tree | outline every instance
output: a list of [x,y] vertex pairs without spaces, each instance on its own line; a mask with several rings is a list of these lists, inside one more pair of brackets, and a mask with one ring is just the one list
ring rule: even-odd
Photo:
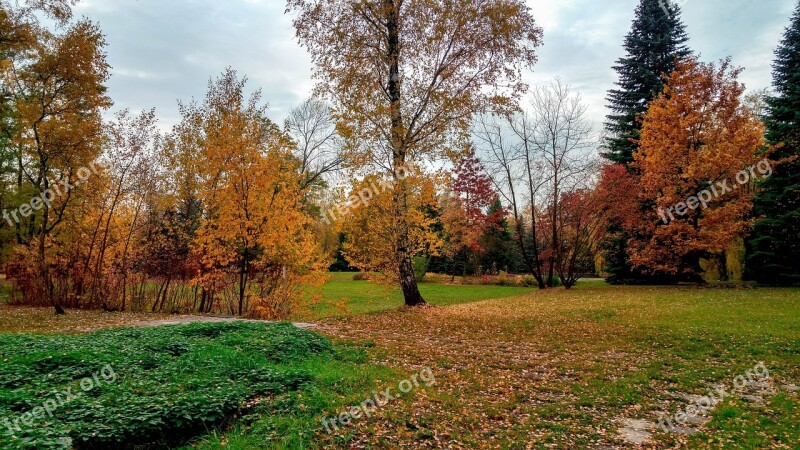
[[688,60],[678,64],[662,95],[652,103],[644,121],[639,149],[635,156],[636,168],[640,171],[641,203],[650,206],[643,214],[630,242],[630,259],[635,266],[651,273],[663,273],[678,279],[698,281],[701,273],[700,260],[720,257],[738,239],[745,237],[751,224],[753,184],[758,175],[768,176],[768,165],[763,167],[759,161],[766,148],[763,125],[749,108],[742,105],[741,98],[745,88],[736,80],[742,69],[731,67],[729,59],[718,66]]
[[555,259],[556,270],[564,287],[569,290],[576,284],[582,273],[594,273],[595,257],[604,232],[602,218],[600,211],[602,203],[596,191],[591,189],[577,189],[562,193],[556,217],[559,240],[557,241],[554,253],[559,256]]
[[597,188],[600,205],[600,214],[604,221],[605,231],[600,247],[603,256],[600,266],[600,272],[606,275],[606,281],[612,284],[633,284],[645,281],[656,281],[636,270],[631,266],[627,252],[630,234],[636,227],[642,214],[642,207],[639,202],[639,196],[631,194],[638,192],[640,184],[640,174],[633,172],[623,165],[609,162],[602,166],[599,182]]
[[[448,149],[463,148],[473,114],[486,109],[510,112],[527,87],[522,81],[522,69],[532,66],[536,59],[534,50],[541,42],[541,33],[523,0],[419,0],[288,0],[287,11],[299,13],[294,22],[299,40],[309,51],[316,68],[317,92],[332,99],[339,127],[346,140],[349,162],[353,165],[394,176],[398,169],[452,154]],[[410,187],[406,180],[398,180],[390,207],[397,231],[394,258],[406,304],[412,306],[424,304],[413,270],[410,237]]]
[[293,139],[296,146],[295,155],[299,162],[299,171],[304,174],[301,186],[304,189],[312,185],[323,183],[325,177],[335,173],[340,170],[344,161],[341,151],[341,140],[336,131],[335,121],[331,114],[330,108],[323,102],[315,99],[309,99],[291,111],[285,126],[288,135]]
[[40,212],[29,223],[25,245],[36,246],[36,256],[41,286],[41,295],[53,305],[57,313],[64,313],[56,296],[48,259],[48,249],[51,233],[62,223],[68,208],[75,200],[77,192],[69,187],[80,185],[92,164],[100,154],[102,132],[101,111],[111,105],[104,84],[110,74],[103,50],[105,43],[103,35],[96,25],[84,19],[70,26],[59,35],[42,28],[36,28],[35,43],[25,57],[13,58],[5,71],[14,100],[16,130],[11,142],[20,149],[19,179],[24,179],[32,188],[33,199],[30,203]]
[[[626,36],[624,44],[626,55],[613,67],[618,74],[617,88],[609,91],[607,99],[611,113],[607,118],[605,125],[606,136],[604,156],[611,162],[623,165],[632,171],[633,156],[637,149],[642,125],[642,118],[647,111],[650,102],[662,92],[666,76],[672,73],[677,62],[691,56],[691,52],[686,45],[688,38],[680,18],[681,8],[674,2],[667,0],[641,0],[636,10],[631,30]],[[613,220],[612,214],[607,217],[606,241],[602,245],[609,282],[624,283],[648,281],[648,276],[633,268],[626,255],[630,252],[625,245],[631,237],[626,235],[620,223]]]
[[755,203],[755,213],[761,219],[756,222],[749,245],[748,258],[748,270],[751,277],[762,283],[793,285],[800,284],[800,243],[796,238],[800,233],[800,5],[799,3],[776,54],[773,77],[775,94],[767,98],[766,118],[767,138],[770,143],[779,147],[773,158],[784,162],[774,167],[774,174],[761,184]]
[[395,183],[393,177],[380,177],[375,174],[368,175],[364,179],[355,181],[351,190],[352,194],[346,203],[342,225],[346,240],[343,246],[343,252],[350,266],[365,272],[375,272],[379,274],[378,281],[396,283],[401,275],[396,261],[398,234],[407,230],[409,250],[413,255],[436,255],[441,245],[440,236],[435,230],[436,220],[429,212],[437,207],[436,186],[437,179],[424,176],[416,171],[408,171],[402,176],[409,191],[408,218],[404,229],[398,228],[393,209]]
[[[491,179],[485,172],[475,153],[474,147],[470,147],[466,153],[458,162],[453,173],[453,178],[448,195],[444,196],[444,201],[441,218],[447,238],[446,253],[453,261],[453,278],[455,274],[455,261],[458,254],[465,254],[471,261],[476,273],[480,272],[479,257],[483,249],[480,242],[480,238],[498,219],[487,214],[497,196]],[[463,270],[466,272],[466,263]]]
[[522,132],[521,136],[517,133],[508,133],[509,123],[515,121],[514,117],[503,120],[496,116],[490,117],[483,116],[478,122],[474,135],[479,147],[485,155],[484,161],[496,187],[502,198],[509,206],[514,223],[514,236],[525,269],[536,279],[540,289],[546,288],[542,255],[545,250],[542,243],[539,206],[537,202],[541,195],[540,193],[547,180],[542,167],[531,147],[524,144],[528,142],[527,127],[528,116],[524,113],[518,115],[516,119],[521,126],[511,128]]
[[504,271],[508,273],[516,273],[521,269],[519,253],[514,239],[513,228],[508,219],[508,211],[498,195],[487,212],[490,222],[480,239],[480,244],[484,251],[482,258],[483,267],[489,267],[492,272],[499,271]]
[[311,234],[309,217],[303,213],[301,205],[305,192],[301,187],[301,174],[293,157],[291,141],[282,131],[267,119],[265,107],[261,104],[259,90],[246,99],[244,93],[246,79],[239,79],[235,71],[228,69],[220,78],[210,83],[204,104],[187,110],[188,122],[201,125],[197,132],[201,136],[200,159],[202,187],[200,196],[206,210],[194,245],[203,270],[199,282],[209,291],[223,290],[227,285],[228,273],[235,274],[235,312],[241,315],[248,311],[259,318],[287,318],[299,293],[297,288],[302,281],[314,281],[324,265]]
[[[115,119],[105,124],[102,161],[105,168],[105,179],[93,181],[91,195],[84,195],[81,213],[72,215],[76,221],[75,226],[80,230],[81,260],[75,267],[72,285],[75,298],[84,300],[80,307],[102,305],[106,309],[125,309],[126,273],[115,270],[120,264],[126,268],[129,260],[132,234],[140,225],[142,216],[143,197],[151,193],[150,187],[153,176],[158,136],[154,110],[146,111],[135,117],[126,109],[115,114]],[[111,294],[110,289],[118,288],[122,300],[120,305],[111,305],[117,296]]]
[[486,149],[487,161],[497,185],[509,203],[517,226],[517,240],[528,270],[535,277],[542,287],[555,286],[555,277],[560,259],[567,256],[559,253],[562,247],[559,224],[560,202],[564,194],[591,187],[596,164],[592,154],[596,149],[591,127],[585,116],[586,108],[579,94],[559,81],[555,81],[550,86],[536,88],[531,95],[529,111],[516,114],[507,119],[507,131],[500,124],[483,121],[475,135]]
[[539,154],[539,159],[548,177],[545,192],[548,209],[549,233],[545,236],[549,241],[549,253],[546,284],[554,287],[554,277],[557,266],[565,264],[561,260],[569,256],[559,253],[562,248],[559,223],[561,214],[560,201],[563,196],[584,188],[594,172],[595,161],[591,154],[596,149],[592,136],[592,129],[585,116],[587,109],[579,94],[572,91],[571,87],[557,80],[548,87],[536,89],[531,97],[531,106],[532,120],[511,127],[522,138],[523,146]]
[[648,104],[662,92],[665,77],[673,72],[676,63],[690,57],[692,53],[685,44],[688,40],[685,28],[680,18],[681,9],[675,2],[662,0],[641,0],[636,10],[632,28],[625,39],[624,46],[627,55],[618,60],[614,70],[619,74],[618,88],[610,91],[607,98],[611,112],[605,124],[607,135],[605,157],[615,163],[631,165],[641,130],[641,118],[647,112]]

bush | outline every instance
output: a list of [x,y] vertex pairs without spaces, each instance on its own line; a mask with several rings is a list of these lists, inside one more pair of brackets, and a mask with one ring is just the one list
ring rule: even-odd
[[[497,276],[486,275],[479,277],[469,277],[462,279],[461,283],[465,285],[488,285],[514,287],[538,287],[538,283],[534,277],[530,275],[516,275],[500,272]],[[554,279],[554,283],[555,287],[561,286],[560,278],[556,276]]]

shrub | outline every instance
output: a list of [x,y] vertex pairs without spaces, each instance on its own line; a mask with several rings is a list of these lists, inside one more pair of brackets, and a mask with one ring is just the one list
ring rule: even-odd
[[[479,277],[469,277],[461,279],[461,284],[468,285],[488,285],[514,287],[538,287],[538,283],[534,277],[530,275],[517,275],[500,272],[497,276],[486,275]],[[556,275],[554,282],[555,286],[561,286],[560,280]]]

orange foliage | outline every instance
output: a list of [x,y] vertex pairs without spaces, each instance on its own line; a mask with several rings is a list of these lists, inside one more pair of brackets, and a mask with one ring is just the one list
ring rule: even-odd
[[286,319],[294,310],[294,304],[302,294],[298,286],[318,281],[326,265],[314,241],[309,217],[299,208],[305,192],[301,189],[302,177],[292,156],[290,142],[283,133],[268,121],[257,92],[247,102],[242,94],[246,80],[238,80],[235,72],[228,70],[221,78],[211,84],[204,105],[191,113],[200,115],[199,123],[203,140],[199,155],[202,181],[201,198],[206,210],[195,243],[195,252],[203,268],[197,280],[207,291],[217,291],[225,286],[231,272],[237,275],[238,315],[249,311],[249,315],[271,319]]
[[[635,155],[635,163],[640,173],[640,197],[643,215],[634,228],[634,238],[631,242],[631,260],[636,266],[649,272],[691,277],[699,275],[699,260],[725,251],[736,239],[745,235],[751,224],[750,218],[753,196],[750,184],[738,185],[736,176],[743,170],[748,172],[761,158],[766,147],[763,125],[741,101],[744,88],[737,80],[740,70],[731,66],[728,60],[717,66],[690,60],[678,64],[677,70],[670,76],[664,93],[652,103],[644,121],[639,150]],[[705,206],[689,210],[683,215],[668,211],[684,211],[683,207],[705,189],[715,194]],[[727,184],[731,189],[727,192],[719,183]],[[670,217],[669,223],[664,223],[664,216]],[[621,216],[631,217],[631,211]]]
[[[348,236],[344,246],[344,254],[351,266],[356,267],[365,272],[377,272],[384,276],[377,276],[381,281],[397,283],[400,275],[398,270],[399,264],[396,246],[400,231],[393,207],[396,184],[389,180],[382,180],[378,175],[370,175],[353,184],[353,193],[370,193],[362,198],[354,195],[348,199],[348,215],[342,219],[342,231]],[[411,193],[406,218],[401,222],[409,224],[409,247],[412,254],[435,255],[441,246],[440,237],[431,229],[436,220],[429,213],[437,207],[436,188],[437,178],[415,172],[404,178],[408,192]]]

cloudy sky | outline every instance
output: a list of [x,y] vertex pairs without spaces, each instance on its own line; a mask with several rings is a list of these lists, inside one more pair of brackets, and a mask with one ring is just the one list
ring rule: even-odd
[[[117,109],[128,108],[139,110],[155,107],[165,129],[178,121],[177,100],[203,97],[209,76],[217,76],[228,65],[248,76],[252,87],[260,87],[271,107],[272,118],[281,121],[288,110],[308,96],[313,85],[309,57],[295,41],[290,17],[284,16],[285,2],[278,0],[83,0],[76,12],[99,22],[107,36],[109,61],[114,68],[109,90]],[[604,97],[617,78],[611,67],[622,54],[621,43],[630,26],[637,0],[527,0],[537,20],[544,30],[544,46],[540,48],[540,60],[529,77],[530,84],[545,84],[557,76],[580,90],[589,108],[590,117],[599,127],[606,113]],[[680,0],[692,48],[707,61],[715,61],[730,55],[735,64],[747,68],[741,78],[751,90],[770,86],[770,67],[774,51],[788,22],[797,0]]]

